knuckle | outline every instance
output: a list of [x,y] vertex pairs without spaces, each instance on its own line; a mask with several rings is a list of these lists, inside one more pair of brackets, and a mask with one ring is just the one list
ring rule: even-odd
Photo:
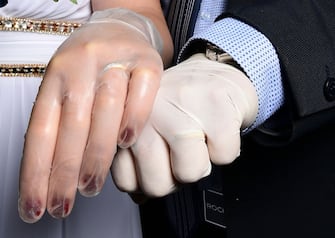
[[197,181],[204,177],[208,176],[211,170],[209,167],[203,167],[201,168],[197,168],[187,169],[183,168],[182,170],[178,170],[174,171],[174,175],[177,181],[181,182],[182,183],[192,183]]
[[65,181],[76,181],[78,177],[79,173],[79,169],[77,168],[75,160],[77,160],[77,157],[73,158],[69,158],[60,163],[53,164],[52,168],[51,169],[51,178],[53,178],[60,181],[60,180]]
[[112,175],[113,177],[114,182],[116,186],[119,190],[124,192],[131,193],[136,192],[138,188],[136,181],[129,180],[127,179],[117,177],[119,176]]
[[114,77],[110,77],[110,78],[102,80],[103,81],[98,82],[95,88],[95,93],[99,95],[100,98],[104,97],[104,100],[109,101],[115,101],[112,99],[114,99],[121,94],[120,89],[121,88],[116,85],[115,86],[115,82],[112,82]]

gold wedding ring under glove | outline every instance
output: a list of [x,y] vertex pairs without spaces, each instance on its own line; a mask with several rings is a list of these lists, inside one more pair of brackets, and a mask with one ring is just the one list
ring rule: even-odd
[[103,73],[111,69],[117,69],[126,70],[127,68],[128,67],[124,66],[124,64],[117,62],[113,62],[108,64],[103,68],[102,73]]

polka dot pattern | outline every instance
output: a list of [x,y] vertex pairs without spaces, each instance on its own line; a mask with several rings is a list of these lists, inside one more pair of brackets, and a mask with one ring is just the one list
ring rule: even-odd
[[198,17],[194,28],[194,33],[200,32],[206,29],[212,24],[213,24],[216,18],[223,10],[225,6],[226,1],[214,0],[206,0],[202,2],[198,13]]
[[[263,123],[267,119],[283,104],[284,96],[279,60],[275,50],[271,43],[263,34],[246,24],[233,18],[226,18],[214,23],[207,20],[207,24],[199,24],[192,38],[186,44],[181,51],[180,56],[182,55],[186,48],[191,47],[194,40],[202,40],[210,42],[218,46],[231,55],[239,64],[243,68],[255,87],[259,98],[259,108],[256,120],[252,126],[246,131],[249,131]],[[223,5],[216,8],[217,13],[216,16],[221,12]],[[206,22],[198,14],[198,21]],[[200,11],[205,7],[202,4]]]

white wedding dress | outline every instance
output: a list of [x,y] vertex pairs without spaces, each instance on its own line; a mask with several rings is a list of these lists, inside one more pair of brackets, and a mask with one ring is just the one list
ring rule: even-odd
[[[78,193],[73,211],[69,217],[63,220],[57,220],[52,218],[46,213],[41,220],[34,224],[26,224],[19,218],[17,208],[19,168],[23,148],[24,136],[32,107],[41,79],[36,77],[8,77],[0,76],[0,238],[114,238],[135,238],[142,237],[138,206],[133,203],[126,193],[118,192],[109,175],[102,192],[96,198],[84,198]],[[60,35],[13,31],[0,31],[0,64],[46,64],[57,48],[67,37]],[[8,4],[0,10],[0,17],[11,17],[35,19],[46,19],[85,22],[91,13],[90,0],[79,0],[77,5],[68,0],[60,0],[56,3],[52,0],[8,0]]]

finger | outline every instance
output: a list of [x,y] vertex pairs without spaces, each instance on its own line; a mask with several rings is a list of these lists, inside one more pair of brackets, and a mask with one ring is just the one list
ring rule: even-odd
[[[211,165],[206,144],[204,133],[199,123],[184,112],[182,108],[178,108],[172,103],[157,99],[159,106],[155,106],[155,110],[153,113],[152,120],[155,121],[155,126],[159,128],[159,132],[166,140],[170,148],[170,152],[172,168],[174,177],[180,182],[187,183],[194,182],[208,175],[211,170]],[[164,110],[159,110],[160,108],[164,108]]]
[[78,179],[83,155],[87,140],[90,124],[92,107],[94,95],[94,85],[92,81],[88,80],[93,73],[87,70],[78,74],[70,80],[64,79],[67,83],[64,90],[63,95],[61,118],[59,125],[57,140],[49,183],[47,207],[49,214],[56,218],[61,218],[65,217],[71,212],[73,205],[76,191],[78,184]]
[[58,130],[59,121],[61,110],[60,96],[61,86],[61,81],[52,74],[47,74],[42,83],[34,106],[29,125],[25,138],[25,144],[21,166],[19,190],[19,199],[18,208],[20,217],[25,221],[30,223],[35,222],[41,218],[46,208],[48,184]]
[[134,193],[138,191],[139,189],[136,171],[134,159],[130,149],[125,149],[119,148],[117,153],[113,161],[111,168],[111,174],[115,184],[120,190],[126,192],[130,193]]
[[173,172],[174,176],[179,182],[186,183],[190,183],[198,181],[200,179],[209,175],[211,171],[211,165],[208,153],[204,135],[201,131],[196,131],[190,130],[175,134],[175,138],[168,142],[171,148],[171,155]]
[[99,193],[103,186],[106,177],[110,169],[113,157],[116,151],[117,138],[123,112],[125,99],[127,94],[128,76],[123,69],[116,68],[114,69],[110,69],[102,74],[98,81],[96,88],[95,100],[92,115],[92,119],[89,136],[80,173],[79,185],[78,188],[82,195],[89,196],[93,196]]
[[152,63],[136,69],[132,72],[131,79],[129,83],[129,90],[125,107],[125,109],[122,121],[118,143],[120,147],[126,148],[133,144],[140,133],[146,122],[151,112],[155,97],[159,87],[159,84],[162,73],[163,66],[156,63]]
[[[218,125],[215,129],[207,132],[207,143],[210,157],[211,161],[215,164],[220,165],[228,164],[234,161],[240,154],[240,150],[241,138],[240,130],[241,124],[234,118],[230,118],[230,115],[228,118],[224,118]],[[226,115],[227,116],[229,115],[229,111]]]
[[[204,123],[204,128],[206,128],[207,142],[211,159],[214,164],[226,164],[230,163],[240,155],[241,133],[242,124],[245,124],[244,127],[250,125],[255,119],[257,112],[257,105],[255,108],[254,104],[257,104],[257,96],[250,81],[243,73],[228,65],[213,64],[213,68],[212,72],[218,76],[217,80],[214,80],[212,85],[207,88],[211,91],[211,97],[215,103],[209,117],[207,114],[200,114]],[[220,66],[220,67],[215,70],[216,66]]]
[[160,197],[168,194],[172,192],[176,189],[176,186],[174,178],[172,174],[169,150],[168,146],[164,140],[157,132],[154,128],[150,126],[146,126],[142,132],[139,138],[136,143],[132,146],[132,150],[135,162],[137,176],[140,189],[145,195],[156,197]]
[[[219,91],[215,92],[213,90],[213,94],[217,93],[221,95],[216,98],[220,98],[220,102],[215,109],[210,114],[210,118],[209,116],[201,113],[202,121],[206,130],[207,142],[210,158],[212,162],[219,165],[226,164],[230,163],[238,157],[240,153],[240,136],[241,138],[240,130],[242,123],[240,114],[242,113],[238,111],[238,107],[234,105],[228,93],[223,92]],[[226,84],[225,90],[230,84]],[[224,77],[220,80],[223,81]],[[214,94],[213,97],[216,97]],[[205,119],[203,118],[208,117]]]

